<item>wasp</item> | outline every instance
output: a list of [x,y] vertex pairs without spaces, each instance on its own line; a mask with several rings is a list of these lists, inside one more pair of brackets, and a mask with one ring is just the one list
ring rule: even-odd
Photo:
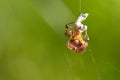
[[67,43],[67,48],[73,51],[74,52],[78,53],[82,53],[85,52],[88,46],[89,37],[87,33],[87,26],[82,24],[81,22],[82,22],[87,18],[88,14],[88,13],[83,14],[82,12],[78,17],[77,21],[73,22],[70,23],[65,26],[65,37],[68,37],[69,39],[69,41]]

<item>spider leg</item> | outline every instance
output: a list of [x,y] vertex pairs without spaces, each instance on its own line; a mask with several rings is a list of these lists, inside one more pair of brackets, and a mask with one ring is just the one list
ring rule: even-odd
[[66,25],[65,26],[65,36],[69,38],[72,38],[74,31],[73,33],[72,27],[74,24],[74,22],[72,22]]
[[85,36],[84,34],[83,38],[87,43],[89,41],[89,37],[87,33],[87,30],[85,30]]

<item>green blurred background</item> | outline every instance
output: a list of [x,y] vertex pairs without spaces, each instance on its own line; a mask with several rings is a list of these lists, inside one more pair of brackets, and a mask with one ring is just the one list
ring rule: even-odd
[[[77,0],[0,0],[0,80],[120,80],[120,37],[120,0],[81,0],[83,1]],[[88,33],[90,37],[89,46],[87,50],[84,54],[76,54],[70,51],[66,48],[66,44],[67,40],[64,36],[65,24],[76,20],[78,15],[80,11],[89,13],[89,17],[83,23],[88,26]]]

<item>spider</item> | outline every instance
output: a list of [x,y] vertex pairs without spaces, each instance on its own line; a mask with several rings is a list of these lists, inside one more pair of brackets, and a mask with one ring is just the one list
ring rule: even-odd
[[65,30],[65,36],[69,38],[69,41],[67,43],[67,48],[73,51],[74,52],[78,53],[82,53],[86,51],[88,44],[89,38],[87,34],[87,26],[82,24],[81,22],[82,22],[87,18],[88,14],[88,13],[83,14],[81,13],[78,17],[77,21],[75,22],[70,23],[66,25]]

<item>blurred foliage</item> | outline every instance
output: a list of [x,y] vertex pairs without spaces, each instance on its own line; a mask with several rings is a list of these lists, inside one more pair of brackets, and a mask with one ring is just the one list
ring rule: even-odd
[[[0,80],[120,80],[120,62],[119,64],[120,58],[120,29],[120,0],[77,0],[72,1],[68,0],[0,0]],[[82,11],[83,13],[87,11],[90,15],[84,22],[88,27],[88,32],[90,39],[89,46],[87,50],[84,54],[76,54],[70,51],[66,47],[66,43],[68,39],[65,38],[64,35],[65,24],[76,20],[78,15]]]

